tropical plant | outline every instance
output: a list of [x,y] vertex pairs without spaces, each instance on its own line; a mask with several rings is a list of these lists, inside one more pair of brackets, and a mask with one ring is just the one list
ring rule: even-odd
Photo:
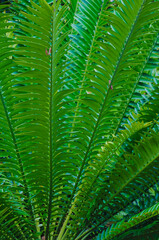
[[114,239],[124,239],[128,230],[137,231],[135,227],[141,224],[143,228],[150,229],[151,219],[157,218],[159,211],[158,202],[150,204],[148,210],[145,202],[139,212],[131,216],[131,206],[142,197],[143,202],[149,191],[155,188],[156,184],[159,180],[159,120],[159,76],[158,72],[159,54],[159,41],[158,37],[159,23],[159,0],[55,0],[51,1],[41,0],[15,0],[7,10],[8,5],[0,5],[0,50],[0,165],[0,240],[41,239],[51,240]]

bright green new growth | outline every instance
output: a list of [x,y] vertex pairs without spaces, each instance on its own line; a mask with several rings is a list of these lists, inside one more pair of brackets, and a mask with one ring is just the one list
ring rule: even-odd
[[[47,240],[115,239],[129,234],[129,229],[145,222],[145,227],[149,224],[146,220],[158,215],[158,203],[150,208],[132,216],[129,209],[143,194],[147,194],[149,189],[155,187],[159,180],[158,174],[159,168],[159,127],[158,123],[159,105],[159,74],[158,70],[159,56],[159,41],[158,37],[159,23],[159,0],[61,0],[55,1],[38,0],[24,1],[20,0],[14,2],[12,6],[0,5],[0,149],[0,240],[40,239],[43,234]],[[129,221],[124,219],[108,228],[107,224],[124,210]]]

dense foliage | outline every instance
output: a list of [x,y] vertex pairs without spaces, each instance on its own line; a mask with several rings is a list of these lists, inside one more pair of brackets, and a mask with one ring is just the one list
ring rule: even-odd
[[158,37],[159,23],[159,0],[57,0],[52,1],[40,0],[14,0],[10,5],[4,4],[0,6],[0,147],[0,240],[48,239],[53,240],[76,240],[139,239],[158,239],[159,187],[159,74],[158,68],[159,58],[159,41]]

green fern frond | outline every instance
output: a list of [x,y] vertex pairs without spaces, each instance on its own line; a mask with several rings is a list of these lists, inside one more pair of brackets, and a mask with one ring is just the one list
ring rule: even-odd
[[[86,190],[81,188],[81,191],[76,201],[76,206],[74,209],[75,216],[72,216],[74,223],[77,218],[76,226],[78,225],[79,229],[85,226],[91,226],[91,222],[93,227],[84,233],[91,233],[96,226],[100,225],[100,223],[105,222],[105,216],[107,216],[107,219],[111,218],[114,214],[118,212],[129,204],[134,200],[134,196],[138,197],[145,192],[146,189],[150,188],[153,181],[154,185],[158,180],[158,158],[159,154],[158,149],[158,135],[148,137],[141,141],[139,145],[134,146],[134,148],[131,154],[127,154],[123,157],[117,156],[113,159],[107,163],[102,174],[98,178],[98,186],[96,183],[96,190],[88,193]],[[78,224],[79,219],[83,219],[83,223]],[[78,239],[86,235],[82,234],[79,234]],[[87,193],[87,199],[83,201],[85,198],[85,193]],[[81,208],[82,204],[85,204],[82,206],[88,206],[85,208]],[[148,178],[144,179],[145,174]],[[100,221],[98,221],[98,217],[100,217]],[[87,213],[85,210],[83,209],[87,209]]]

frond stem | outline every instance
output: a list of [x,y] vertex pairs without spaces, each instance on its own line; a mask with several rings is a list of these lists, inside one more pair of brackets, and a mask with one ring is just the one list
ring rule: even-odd
[[46,234],[45,236],[46,240],[50,239],[49,238],[50,222],[51,218],[52,202],[53,183],[53,161],[54,143],[53,133],[54,125],[54,86],[53,88],[54,80],[55,62],[54,60],[55,56],[55,29],[56,5],[56,0],[54,0],[53,6],[54,6],[53,14],[52,19],[52,42],[51,61],[51,69],[50,88],[50,110],[49,108],[50,117],[49,115],[50,120],[50,124],[49,122],[50,128],[49,144],[50,148],[49,163],[50,174],[49,179],[49,190],[48,209],[48,214],[46,230]]

